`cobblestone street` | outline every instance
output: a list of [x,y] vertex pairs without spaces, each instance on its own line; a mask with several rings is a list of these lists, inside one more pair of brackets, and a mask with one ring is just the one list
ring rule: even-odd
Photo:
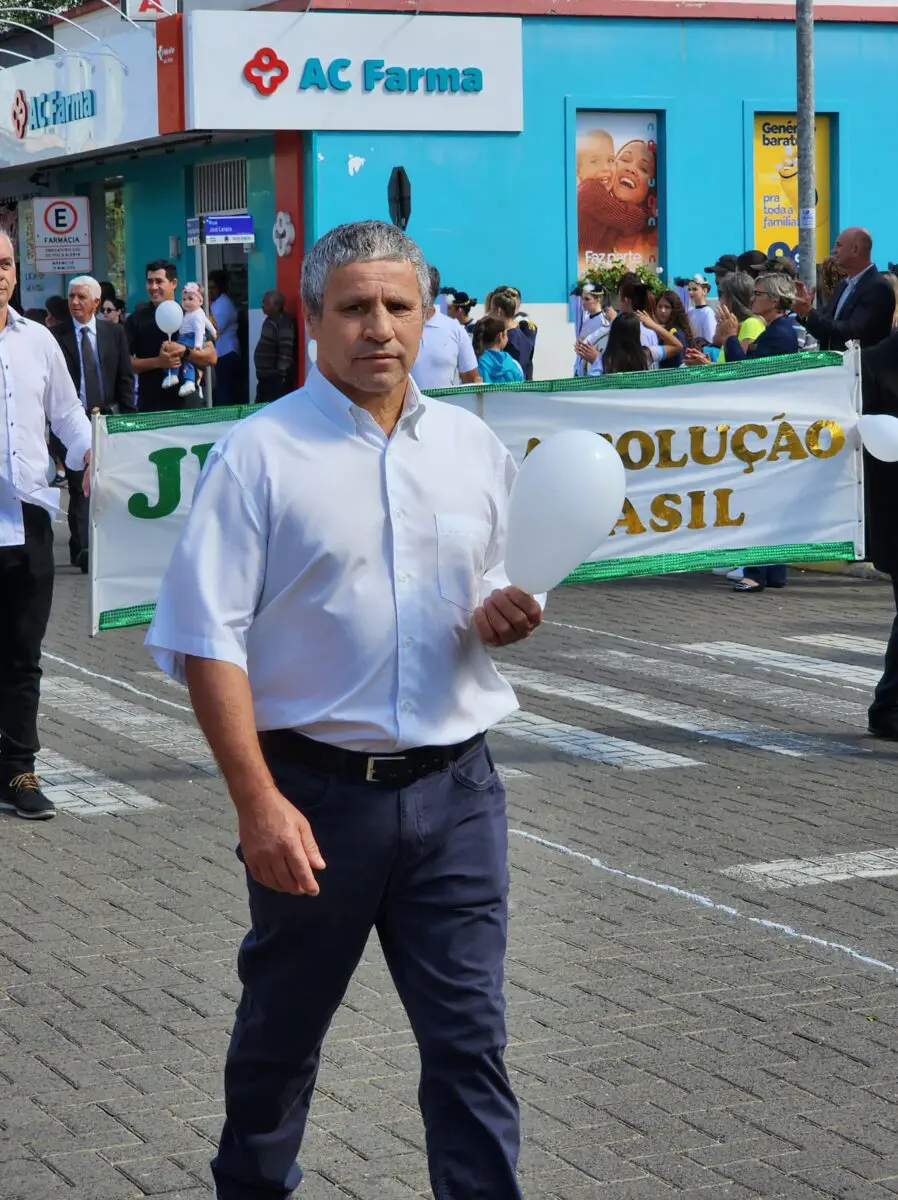
[[[522,1181],[528,1200],[664,1200],[668,1197],[877,1200],[898,1194],[898,831],[895,820],[895,747],[866,737],[866,712],[893,613],[887,582],[793,572],[787,590],[749,598],[708,573],[562,589],[551,596],[546,625],[532,641],[501,655],[523,708],[492,734],[491,745],[507,781],[512,832],[512,928],[508,964],[510,1067],[525,1117]],[[0,827],[0,1200],[199,1200],[210,1195],[208,1163],[222,1122],[221,1067],[237,995],[235,953],[247,916],[230,804],[181,690],[154,670],[138,629],[87,637],[87,582],[58,556],[57,589],[45,660],[41,768],[61,815],[46,825],[3,818]],[[304,1155],[304,1199],[399,1200],[430,1196],[416,1096],[417,1051],[374,941],[329,1037]]]

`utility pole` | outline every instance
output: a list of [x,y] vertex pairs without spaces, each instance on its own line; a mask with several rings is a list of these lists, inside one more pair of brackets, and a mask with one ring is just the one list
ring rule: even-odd
[[814,77],[814,11],[813,0],[796,0],[797,94],[797,128],[799,227],[799,273],[801,281],[810,289],[816,286],[816,183]]

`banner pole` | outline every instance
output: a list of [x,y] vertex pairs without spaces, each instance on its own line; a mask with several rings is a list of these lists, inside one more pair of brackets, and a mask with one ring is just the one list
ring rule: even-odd
[[814,0],[796,0],[797,100],[797,126],[799,229],[799,276],[809,290],[816,287],[816,189],[814,85]]

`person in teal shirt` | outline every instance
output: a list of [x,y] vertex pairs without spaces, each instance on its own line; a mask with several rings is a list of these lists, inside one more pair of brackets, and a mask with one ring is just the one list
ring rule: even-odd
[[481,377],[484,383],[515,383],[524,381],[524,372],[521,366],[506,350],[508,339],[507,331],[504,321],[491,317],[485,317],[476,324],[473,334],[473,343]]

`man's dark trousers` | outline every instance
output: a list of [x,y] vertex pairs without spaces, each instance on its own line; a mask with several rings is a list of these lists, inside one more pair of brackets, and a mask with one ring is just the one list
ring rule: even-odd
[[896,613],[886,651],[883,674],[875,690],[873,702],[868,711],[868,719],[871,726],[898,735],[898,574],[893,574],[891,578],[895,599]]
[[73,565],[77,565],[81,554],[89,550],[89,500],[84,493],[84,470],[73,471],[66,465],[65,470],[68,487],[68,507],[69,549],[70,561]]
[[400,790],[372,783],[346,784],[330,776],[268,757],[278,787],[308,818],[328,868],[319,874],[319,897],[291,896],[266,889],[247,876],[252,924],[238,957],[243,990],[225,1070],[226,1121],[213,1170],[219,1200],[284,1200],[302,1179],[296,1160],[304,1132],[325,1034],[365,948],[372,928],[376,928],[392,978],[408,1015],[421,1055],[419,1099],[424,1119],[432,1188],[437,1200],[521,1200],[515,1176],[519,1144],[519,1113],[503,1062],[506,1039],[502,987],[507,928],[507,826],[504,790],[482,741],[449,768]]
[[33,771],[39,746],[37,728],[41,673],[40,664],[41,646],[50,615],[54,574],[52,525],[49,514],[39,507],[25,504],[23,510],[25,529],[25,545],[0,547],[0,712],[0,783],[6,783],[19,774]]

